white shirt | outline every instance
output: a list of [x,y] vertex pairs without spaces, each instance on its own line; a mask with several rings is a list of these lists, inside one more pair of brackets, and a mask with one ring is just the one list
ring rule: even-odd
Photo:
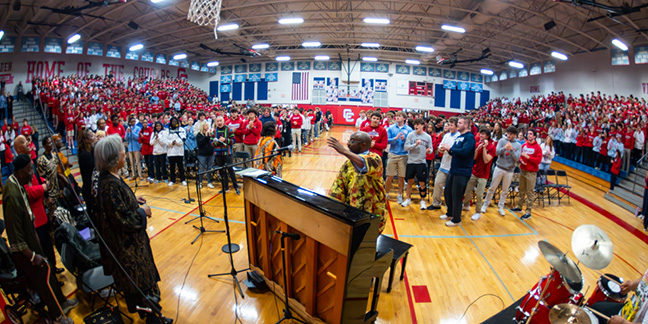
[[[461,134],[458,130],[454,133],[446,133],[443,138],[440,144],[440,146],[446,144],[450,146],[452,146],[454,143],[456,139]],[[441,162],[440,169],[446,173],[450,171],[449,170],[451,166],[452,157],[446,150],[443,155]]]

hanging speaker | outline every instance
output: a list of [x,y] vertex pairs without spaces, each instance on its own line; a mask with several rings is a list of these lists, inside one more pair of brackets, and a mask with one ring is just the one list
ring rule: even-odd
[[126,25],[129,27],[135,30],[137,30],[139,27],[139,25],[132,21],[131,21]]
[[21,7],[21,0],[15,0],[13,4],[13,10],[16,11],[20,11]]
[[545,30],[548,31],[556,26],[556,23],[552,20],[550,21],[545,24],[544,25]]

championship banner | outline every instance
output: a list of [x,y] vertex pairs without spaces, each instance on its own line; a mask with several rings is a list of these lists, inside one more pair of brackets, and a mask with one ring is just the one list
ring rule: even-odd
[[326,78],[322,77],[314,77],[313,80],[313,89],[316,90],[324,90],[325,88]]
[[330,78],[330,77],[326,79],[326,102],[338,102],[339,92],[338,86],[339,82],[339,78]]

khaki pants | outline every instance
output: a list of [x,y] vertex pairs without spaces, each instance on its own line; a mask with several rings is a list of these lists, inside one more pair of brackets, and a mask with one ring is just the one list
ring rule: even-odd
[[302,130],[300,129],[292,129],[291,132],[292,139],[293,151],[298,150],[301,152],[302,145],[301,134]]
[[[253,159],[255,156],[258,146],[258,144],[252,145],[244,144],[244,151],[249,153],[250,154],[250,158]],[[245,163],[244,166],[245,168],[252,167],[253,163]]]
[[[237,152],[244,151],[244,144],[242,143],[234,143],[232,147],[232,155]],[[241,162],[241,159],[237,158],[238,159],[234,159],[234,162]],[[253,157],[253,156],[254,155],[250,156]]]
[[130,160],[132,174],[130,175],[133,177],[137,177],[142,178],[142,172],[140,158],[140,152],[138,151],[131,151],[133,152],[128,152],[128,153]]
[[442,203],[443,188],[445,185],[447,178],[448,174],[440,170],[439,170],[436,175],[434,183],[433,193],[432,197],[433,199],[433,203],[432,201],[433,206],[440,206]]
[[463,206],[468,208],[472,196],[472,192],[475,187],[477,188],[475,192],[475,204],[476,212],[480,214],[484,200],[484,196],[485,188],[487,183],[487,179],[481,178],[471,175],[467,185],[466,190],[464,194]]
[[537,172],[532,172],[521,170],[520,175],[519,184],[520,182],[518,200],[517,207],[521,209],[526,202],[526,212],[529,213],[531,212],[534,201],[536,197],[536,194],[534,190],[535,186]]
[[494,170],[491,182],[491,185],[487,193],[483,207],[488,207],[494,195],[497,188],[501,182],[501,190],[500,197],[498,203],[498,208],[502,210],[505,206],[505,204],[511,182],[514,175],[514,171],[508,171],[496,166]]

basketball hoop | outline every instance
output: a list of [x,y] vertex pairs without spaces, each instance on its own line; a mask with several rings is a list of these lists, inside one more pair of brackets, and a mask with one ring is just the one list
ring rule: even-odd
[[[212,25],[216,28],[220,20],[220,13],[222,4],[222,0],[191,0],[190,6],[188,12],[187,18],[188,20],[201,26]],[[214,29],[214,33],[216,34],[216,29]]]

